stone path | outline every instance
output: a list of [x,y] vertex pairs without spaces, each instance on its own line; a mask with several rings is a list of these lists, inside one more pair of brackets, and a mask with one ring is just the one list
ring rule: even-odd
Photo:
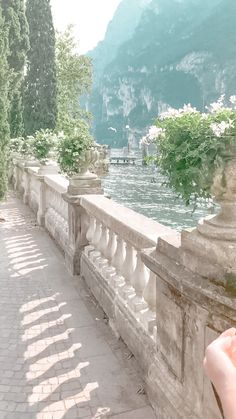
[[82,280],[70,277],[64,266],[63,256],[45,231],[37,226],[30,210],[14,197],[9,197],[8,203],[0,205],[0,214],[6,221],[0,223],[0,287],[1,291],[0,304],[0,418],[35,418],[39,419],[64,418],[84,418],[151,419],[155,418],[145,395],[140,394],[143,384],[135,361],[124,344],[113,336],[103,313],[89,293]]

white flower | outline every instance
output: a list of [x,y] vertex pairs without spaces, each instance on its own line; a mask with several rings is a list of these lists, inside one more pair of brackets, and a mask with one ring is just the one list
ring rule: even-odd
[[148,136],[144,136],[144,138],[143,136],[139,143],[141,149],[142,146],[149,145],[150,144],[148,138]]
[[148,137],[150,141],[152,141],[162,136],[165,132],[165,130],[161,128],[155,126],[151,126],[149,130]]
[[231,104],[236,105],[236,95],[234,95],[230,96],[230,99],[229,99],[231,103]]
[[225,95],[221,95],[217,102],[215,102],[211,103],[209,107],[206,106],[206,109],[211,113],[216,113],[220,111],[224,108],[224,103]]
[[198,113],[197,109],[189,104],[183,106],[183,108],[177,109],[179,110],[170,107],[166,112],[164,112],[160,115],[160,119],[163,120],[169,118],[179,118],[186,114]]
[[161,113],[159,118],[161,119],[159,120],[163,120],[169,118],[174,118],[179,116],[179,111],[175,109],[170,107],[166,112]]
[[161,127],[151,126],[147,135],[143,137],[142,138],[139,143],[140,147],[145,145],[149,145],[155,142],[155,140],[159,139],[164,138],[165,134],[165,129],[159,128]]
[[189,104],[185,105],[184,105],[183,109],[181,109],[179,110],[183,112],[181,113],[198,113],[197,109],[194,107],[193,107]]
[[233,121],[229,121],[229,122],[222,121],[221,123],[212,123],[211,126],[210,126],[214,134],[217,138],[220,138],[225,132],[225,131],[233,126]]

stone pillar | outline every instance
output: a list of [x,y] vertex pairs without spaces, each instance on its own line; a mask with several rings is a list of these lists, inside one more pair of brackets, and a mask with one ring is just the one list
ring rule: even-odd
[[39,168],[38,173],[36,176],[38,180],[40,183],[40,191],[39,202],[39,206],[37,214],[37,221],[40,226],[44,227],[45,225],[45,216],[47,208],[46,207],[46,186],[44,180],[44,176],[49,175],[54,175],[58,174],[58,167],[55,163],[51,162],[49,162],[49,163],[45,165],[41,165]]
[[23,202],[26,206],[27,205],[29,204],[30,188],[31,177],[28,171],[28,168],[25,168],[24,173],[24,189]]
[[44,180],[44,176],[40,175],[36,175],[37,178],[40,183],[40,184],[39,205],[37,215],[37,221],[40,226],[44,227],[45,226],[45,222],[46,204],[46,186]]
[[17,161],[14,167],[14,190],[17,191],[19,190],[20,182],[20,170],[18,164],[18,163]]
[[86,212],[80,205],[80,196],[88,194],[102,194],[101,181],[96,175],[89,172],[85,173],[85,174],[74,176],[70,181],[67,192],[63,195],[63,199],[68,203],[69,238],[69,245],[65,253],[65,259],[67,268],[72,275],[80,275],[80,264],[81,254],[84,248],[88,243],[86,236],[89,225],[89,218]]

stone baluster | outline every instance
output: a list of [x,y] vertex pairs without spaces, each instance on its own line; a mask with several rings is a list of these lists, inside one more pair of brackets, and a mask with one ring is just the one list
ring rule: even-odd
[[87,231],[86,238],[89,244],[85,248],[85,253],[88,257],[89,255],[89,253],[94,250],[94,247],[92,243],[93,242],[93,238],[95,233],[96,224],[95,222],[95,218],[91,216],[90,219],[89,227]]
[[151,271],[150,270],[150,275],[146,286],[144,292],[143,296],[148,306],[148,309],[143,312],[141,320],[145,327],[152,336],[154,332],[154,328],[156,325],[156,275]]
[[113,266],[112,265],[112,261],[116,252],[117,246],[117,241],[115,233],[110,229],[107,230],[109,230],[108,235],[109,235],[109,239],[105,255],[107,259],[108,263],[108,266],[104,266],[102,269],[102,274],[108,281],[110,278],[110,277],[115,275],[116,271],[115,267]]
[[147,308],[148,306],[146,301],[145,301],[143,297],[144,291],[148,281],[149,275],[149,271],[144,264],[141,258],[141,251],[137,250],[137,262],[135,270],[132,277],[132,281],[131,281],[135,290],[135,297],[130,300],[130,307],[133,311],[137,313]]
[[101,237],[100,242],[98,248],[101,253],[101,255],[100,257],[96,259],[96,266],[100,269],[98,270],[102,270],[103,267],[108,266],[108,261],[106,258],[106,254],[108,243],[108,234],[107,227],[103,224],[102,223],[101,232]]
[[111,263],[114,268],[115,268],[115,272],[111,273],[110,279],[112,280],[112,284],[116,290],[117,286],[121,286],[125,285],[125,280],[122,273],[123,266],[125,259],[125,253],[124,242],[122,238],[118,236],[117,237],[117,248]]
[[115,233],[110,229],[108,229],[108,236],[109,238],[106,250],[105,255],[109,262],[110,264],[115,254],[116,248],[116,242]]
[[101,238],[102,231],[101,230],[101,223],[97,218],[96,221],[96,227],[92,243],[93,247],[94,245],[94,250],[90,252],[90,257],[93,262],[95,262],[96,258],[100,257],[101,256],[101,252],[99,248],[99,246]]
[[125,285],[119,290],[121,295],[126,301],[130,296],[134,296],[135,292],[131,280],[134,272],[135,266],[135,257],[134,250],[133,246],[128,243],[126,243],[126,254],[124,263],[122,268],[122,272],[123,276],[125,279]]

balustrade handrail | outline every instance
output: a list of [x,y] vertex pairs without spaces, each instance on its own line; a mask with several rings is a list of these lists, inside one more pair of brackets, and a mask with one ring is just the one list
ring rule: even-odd
[[138,250],[154,247],[156,246],[158,238],[173,235],[173,229],[165,226],[113,201],[101,195],[88,195],[81,197],[80,204],[90,216],[95,218],[122,238],[125,242],[129,243]]
[[59,174],[55,174],[51,175],[45,175],[44,178],[44,183],[57,192],[61,194],[66,193],[69,183],[69,181],[63,176]]

